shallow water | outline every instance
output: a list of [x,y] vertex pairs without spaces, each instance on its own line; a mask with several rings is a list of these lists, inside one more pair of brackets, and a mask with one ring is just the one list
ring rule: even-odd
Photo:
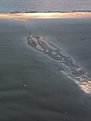
[[59,72],[60,68],[60,64],[55,61],[46,55],[42,53],[37,51],[29,46],[28,45],[25,36],[29,33],[46,36],[50,41],[54,43],[58,46],[61,47],[81,65],[90,73],[91,72],[90,63],[90,56],[86,57],[90,52],[90,45],[91,33],[90,35],[91,28],[90,24],[91,24],[89,20],[78,20],[72,19],[74,20],[65,19],[60,20],[60,19],[48,20],[31,20],[26,22],[10,21],[0,21],[0,121],[10,121],[14,120],[23,121],[41,121],[39,120],[46,121],[60,121],[58,120],[66,121],[64,120],[71,121],[91,121],[91,98],[84,94],[78,86],[73,82],[65,76]]

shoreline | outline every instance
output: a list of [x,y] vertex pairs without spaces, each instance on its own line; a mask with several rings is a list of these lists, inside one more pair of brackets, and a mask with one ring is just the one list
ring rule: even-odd
[[57,19],[57,18],[61,19],[65,18],[64,19],[68,18],[69,19],[70,18],[77,19],[75,18],[79,19],[77,18],[81,19],[82,17],[82,19],[87,18],[91,18],[91,12],[69,12],[65,13],[0,13],[0,20],[15,20],[24,21],[32,19]]

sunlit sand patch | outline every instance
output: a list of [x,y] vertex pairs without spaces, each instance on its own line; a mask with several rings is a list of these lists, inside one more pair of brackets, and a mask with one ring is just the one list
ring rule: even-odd
[[7,13],[9,14],[4,13],[0,13],[0,19],[15,20],[25,21],[29,19],[41,19],[39,18],[44,19],[59,18],[90,18],[91,16],[91,12],[70,12],[66,13],[11,13],[13,14],[9,13],[11,14]]
[[72,75],[71,74],[64,71],[61,71],[63,74],[67,76],[67,77],[75,82],[85,94],[89,94],[90,96],[91,92],[91,81],[87,80],[88,79],[84,80],[86,79],[82,80],[80,76],[80,78],[76,77],[72,77],[74,76]]
[[75,81],[85,93],[90,94],[91,94],[91,82],[89,81],[85,82],[85,81],[81,83],[76,80]]
[[66,72],[66,69],[65,71],[61,71],[63,74],[67,76],[67,77],[75,82],[85,94],[91,94],[91,80],[87,79],[88,78],[82,79],[82,77],[77,77],[68,72]]

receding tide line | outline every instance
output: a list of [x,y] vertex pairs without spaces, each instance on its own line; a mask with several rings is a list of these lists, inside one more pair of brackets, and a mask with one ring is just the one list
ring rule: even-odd
[[44,19],[59,18],[91,18],[91,12],[73,12],[63,13],[59,13],[55,12],[57,13],[0,13],[0,19],[13,20],[18,20],[22,21],[30,19],[41,19],[39,18]]

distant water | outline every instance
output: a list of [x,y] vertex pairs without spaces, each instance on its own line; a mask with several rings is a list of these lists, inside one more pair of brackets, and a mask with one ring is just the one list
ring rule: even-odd
[[64,0],[65,1],[61,0],[55,0],[57,1],[53,0],[45,0],[47,1],[41,0],[0,0],[0,12],[8,12],[21,11],[21,12],[34,10],[37,11],[45,11],[52,10],[52,11],[54,10],[61,11],[59,10],[63,11],[67,11],[71,10],[69,11],[76,10],[91,10],[91,0],[82,0],[84,1],[80,0],[68,0],[70,1]]
[[43,35],[47,37],[49,41],[57,45],[58,47],[63,49],[64,53],[66,52],[90,74],[91,74],[91,59],[90,55],[91,51],[90,46],[91,48],[91,21],[87,19],[49,19],[43,20],[32,20],[24,22],[12,21],[6,20],[4,21],[0,20],[0,120],[3,121],[30,121],[61,121],[59,120],[66,121],[91,121],[91,98],[84,94],[78,86],[64,75],[60,71],[61,67],[60,64],[48,56],[42,53],[37,51],[36,49],[32,48],[27,44],[26,35],[31,33],[35,35]]

